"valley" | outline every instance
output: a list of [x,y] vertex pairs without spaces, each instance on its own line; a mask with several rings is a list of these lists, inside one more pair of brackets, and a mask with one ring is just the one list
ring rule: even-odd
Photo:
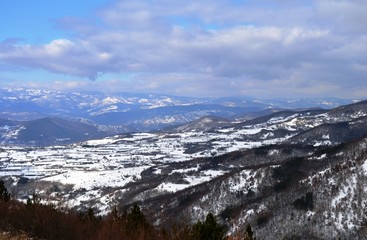
[[367,103],[362,101],[354,104],[328,110],[281,111],[247,121],[225,121],[221,119],[206,117],[176,128],[153,132],[129,133],[67,145],[42,147],[2,146],[0,153],[0,175],[10,188],[14,197],[26,202],[35,192],[45,204],[53,203],[61,208],[74,208],[82,212],[90,208],[103,216],[116,206],[124,210],[136,202],[160,224],[168,224],[172,220],[184,218],[193,222],[204,217],[211,211],[225,223],[232,222],[228,230],[233,233],[247,224],[252,225],[258,237],[262,239],[271,232],[277,238],[296,237],[304,231],[311,237],[320,236],[327,238],[356,236],[363,231],[363,212],[367,204],[363,196],[367,196],[366,143],[367,130],[366,125]]

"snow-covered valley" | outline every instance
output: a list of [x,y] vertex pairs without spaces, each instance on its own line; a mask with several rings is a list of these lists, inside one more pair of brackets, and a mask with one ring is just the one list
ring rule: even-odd
[[[365,101],[356,104],[327,111],[293,111],[279,112],[253,120],[228,123],[224,126],[205,128],[215,121],[207,117],[179,128],[158,132],[125,134],[68,145],[44,147],[2,146],[0,152],[0,177],[6,181],[14,197],[26,202],[35,192],[45,204],[51,203],[60,207],[74,208],[83,211],[90,207],[100,214],[106,214],[115,206],[125,208],[136,202],[160,221],[165,221],[178,216],[187,217],[194,221],[202,218],[210,211],[225,221],[229,220],[236,222],[229,230],[234,231],[246,223],[252,223],[260,236],[264,236],[276,226],[275,220],[289,217],[284,211],[292,211],[295,218],[303,219],[308,218],[317,223],[326,213],[330,226],[326,227],[330,235],[344,237],[347,231],[356,231],[360,229],[357,225],[359,213],[355,212],[351,215],[346,215],[337,208],[346,201],[345,195],[355,189],[357,182],[364,184],[365,154],[366,118]],[[345,181],[333,174],[337,171],[344,173],[351,180]],[[325,207],[326,200],[332,203],[324,215],[316,211]],[[287,202],[283,212],[277,207],[282,202]],[[340,219],[350,219],[345,228]],[[293,223],[292,227],[297,230],[301,225]],[[344,182],[340,189],[334,182]],[[358,188],[361,195],[367,194],[365,190]],[[276,234],[283,238],[284,229]],[[365,208],[365,203],[360,201],[358,206]],[[330,194],[322,193],[334,189]],[[316,185],[323,185],[322,190]]]

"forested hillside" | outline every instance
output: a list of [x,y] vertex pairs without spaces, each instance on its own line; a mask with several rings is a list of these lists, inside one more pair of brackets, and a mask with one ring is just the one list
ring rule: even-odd
[[227,227],[217,222],[216,218],[210,212],[203,221],[198,221],[192,225],[184,221],[173,222],[169,225],[161,225],[153,226],[147,219],[141,210],[138,205],[133,205],[129,211],[121,213],[115,208],[108,215],[103,217],[95,215],[92,208],[85,212],[77,212],[70,209],[57,210],[55,206],[40,204],[39,200],[35,194],[26,204],[11,199],[9,194],[2,181],[0,181],[0,240],[22,239],[79,240],[103,240],[108,239],[151,240],[155,239],[160,240],[193,240],[252,239],[253,233],[249,225],[243,232],[239,232],[231,236],[226,236]]

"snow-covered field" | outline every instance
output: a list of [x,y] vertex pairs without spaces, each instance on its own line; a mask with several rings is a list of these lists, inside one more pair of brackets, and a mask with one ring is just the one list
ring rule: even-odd
[[[266,142],[248,140],[247,137],[260,132],[262,129],[245,129],[238,131],[231,129],[226,131],[208,132],[164,133],[139,133],[122,136],[118,136],[97,140],[93,140],[74,145],[36,148],[10,147],[3,147],[0,153],[0,176],[17,176],[39,180],[52,181],[74,185],[74,188],[82,188],[91,189],[97,187],[122,187],[127,183],[139,178],[142,171],[148,168],[164,164],[186,161],[201,157],[210,157],[233,151],[260,146]],[[159,188],[171,191],[176,188],[167,188],[163,186]],[[285,139],[271,139],[271,143]],[[188,186],[192,184],[198,180],[190,180]]]
[[[125,191],[128,185],[139,181],[145,171],[152,170],[152,174],[160,175],[164,169],[166,175],[180,174],[180,181],[164,181],[152,188],[157,192],[176,192],[211,180],[226,173],[226,170],[215,170],[211,169],[199,170],[199,166],[186,166],[185,162],[200,158],[209,158],[227,153],[271,144],[275,144],[285,141],[303,130],[308,129],[326,122],[331,121],[327,114],[322,114],[318,117],[298,114],[294,114],[290,116],[272,118],[265,122],[251,125],[241,125],[207,131],[190,131],[178,133],[159,132],[155,133],[138,133],[121,135],[65,146],[41,147],[30,147],[4,146],[0,148],[0,177],[13,177],[15,182],[25,178],[40,182],[58,183],[71,186],[74,192],[80,192],[75,198],[82,199],[92,195],[102,203],[108,202],[107,195],[101,193],[100,189],[111,188]],[[282,130],[283,135],[276,134],[276,130]],[[80,203],[79,199],[71,205]]]

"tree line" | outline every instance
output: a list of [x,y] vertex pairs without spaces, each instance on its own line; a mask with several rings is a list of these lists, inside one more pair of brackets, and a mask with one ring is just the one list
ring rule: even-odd
[[119,239],[136,240],[197,240],[247,240],[254,239],[252,229],[248,226],[243,233],[239,233],[232,236],[226,236],[227,228],[225,225],[218,223],[215,217],[212,213],[208,213],[204,221],[198,221],[193,225],[185,223],[173,223],[171,227],[167,228],[154,226],[148,221],[138,205],[134,205],[130,210],[121,213],[115,208],[106,216],[103,217],[95,215],[93,209],[89,208],[87,212],[79,212],[69,209],[64,211],[58,210],[55,206],[42,204],[37,200],[36,196],[24,203],[11,199],[3,181],[0,180],[0,231],[12,232],[13,234],[22,233],[26,233],[30,238],[37,239],[64,240],[82,240],[86,239],[99,240],[115,240]]

